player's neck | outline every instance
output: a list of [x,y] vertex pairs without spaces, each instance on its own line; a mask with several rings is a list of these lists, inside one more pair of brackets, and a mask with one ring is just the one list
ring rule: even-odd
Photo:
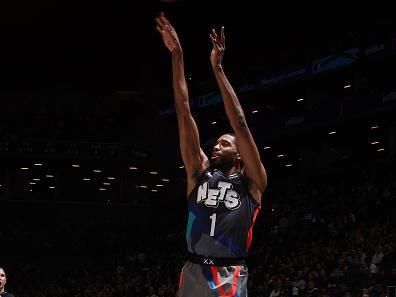
[[223,174],[226,176],[229,176],[234,174],[240,171],[239,168],[238,168],[234,166],[234,167],[231,168],[226,170],[223,170]]

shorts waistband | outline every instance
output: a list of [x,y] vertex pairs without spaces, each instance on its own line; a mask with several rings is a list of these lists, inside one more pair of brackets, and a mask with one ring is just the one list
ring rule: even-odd
[[207,257],[199,255],[188,253],[187,256],[187,260],[193,263],[202,265],[217,266],[227,266],[242,265],[246,264],[246,258],[244,257]]

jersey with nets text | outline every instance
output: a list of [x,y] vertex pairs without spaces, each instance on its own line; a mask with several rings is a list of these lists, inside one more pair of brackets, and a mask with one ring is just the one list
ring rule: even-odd
[[187,248],[190,253],[208,257],[246,257],[252,241],[252,231],[257,216],[261,208],[259,203],[253,198],[249,192],[247,181],[240,172],[227,176],[220,170],[216,169],[207,169],[202,174],[198,183],[188,197],[187,201],[189,214],[186,234]]

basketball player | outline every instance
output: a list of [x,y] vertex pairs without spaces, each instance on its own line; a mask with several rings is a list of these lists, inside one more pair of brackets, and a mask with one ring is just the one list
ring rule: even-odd
[[225,47],[224,28],[221,28],[220,36],[213,30],[210,35],[213,46],[210,56],[212,68],[223,98],[225,110],[233,131],[219,137],[209,159],[201,148],[197,126],[190,112],[188,90],[184,72],[183,52],[176,31],[165,16],[161,14],[156,20],[157,28],[172,57],[173,84],[174,98],[179,130],[180,148],[187,175],[187,200],[189,215],[186,233],[188,260],[184,266],[180,277],[179,297],[247,296],[247,282],[248,272],[245,261],[252,239],[252,229],[261,204],[261,197],[267,185],[267,176],[254,140],[249,129],[240,103],[224,72],[222,63]]
[[11,294],[6,292],[5,289],[5,287],[7,280],[6,274],[4,268],[0,267],[0,296],[3,297],[13,297],[15,296]]

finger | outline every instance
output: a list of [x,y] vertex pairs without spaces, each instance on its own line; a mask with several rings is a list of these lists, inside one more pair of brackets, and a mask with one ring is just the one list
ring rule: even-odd
[[160,19],[167,25],[171,25],[169,20],[164,16],[160,16]]
[[162,28],[158,25],[157,24],[156,29],[157,31],[162,34],[164,33],[164,29],[163,31]]
[[216,40],[212,34],[210,34],[210,36],[213,46],[214,47],[219,50],[220,50],[221,46],[217,40]]
[[209,35],[212,42],[213,47],[217,47],[216,42],[212,34]]
[[156,23],[162,28],[166,27],[165,26],[165,24],[163,20],[159,17],[156,18]]
[[217,40],[218,37],[216,33],[215,29],[212,29],[212,33],[213,37]]
[[165,30],[171,32],[175,31],[172,25],[166,17],[159,17],[159,19],[162,25],[163,30]]
[[222,26],[221,29],[221,34],[220,41],[222,46],[225,47],[225,39],[224,26]]
[[217,34],[216,36],[214,31],[214,35],[212,31],[211,37],[212,35],[213,40],[218,48],[222,47],[221,46],[221,44],[219,40]]

